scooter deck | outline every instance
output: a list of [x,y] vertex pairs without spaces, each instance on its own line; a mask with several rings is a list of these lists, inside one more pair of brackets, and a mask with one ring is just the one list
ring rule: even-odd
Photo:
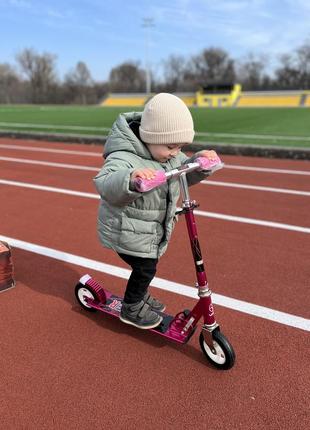
[[[185,310],[174,316],[173,316],[163,312],[157,312],[163,318],[161,323],[156,328],[145,330],[148,331],[152,331],[175,342],[184,344],[190,339],[196,328],[192,326],[193,317],[188,321],[189,310]],[[113,294],[104,288],[94,279],[88,275],[84,275],[80,280],[76,288],[90,287],[90,290],[95,292],[96,297],[95,299],[85,296],[84,299],[90,307],[113,316],[119,318],[123,302],[123,298]]]
[[[107,298],[106,303],[98,303],[95,307],[93,303],[92,306],[99,310],[119,318],[122,305],[123,301],[123,298],[112,294]],[[160,325],[150,330],[162,333],[166,333],[170,326],[170,323],[174,320],[174,316],[167,314],[163,312],[157,312],[163,319]],[[106,292],[106,293],[108,297],[108,293]]]

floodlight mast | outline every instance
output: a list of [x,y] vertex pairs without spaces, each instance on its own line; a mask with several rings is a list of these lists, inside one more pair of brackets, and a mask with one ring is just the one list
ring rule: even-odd
[[154,27],[154,19],[149,17],[150,18],[143,18],[143,26],[145,29],[145,58],[146,78],[146,94],[150,96],[151,90],[151,78],[150,63],[149,59],[150,39],[150,28]]

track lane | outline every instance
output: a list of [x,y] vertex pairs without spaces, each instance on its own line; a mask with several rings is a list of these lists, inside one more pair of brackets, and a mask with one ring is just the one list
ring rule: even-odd
[[[221,172],[211,179],[215,178],[222,181],[248,184],[253,185],[279,188],[296,189],[302,191],[309,191],[309,177],[300,175],[265,172],[245,171],[233,169],[229,168],[237,165],[249,167],[257,167],[283,169],[289,169],[290,172],[308,171],[310,175],[310,163],[306,161],[286,160],[273,160],[251,157],[240,157],[222,156],[223,159],[227,165]],[[42,146],[37,142],[30,141],[30,144],[21,144],[22,141],[17,140],[15,145],[6,140],[0,139],[0,156],[29,160],[33,159],[48,162],[73,164],[83,166],[87,166],[100,169],[104,161],[101,154],[102,147],[93,145],[71,145],[66,144],[42,142]],[[72,147],[71,152],[77,151],[81,153],[96,155],[96,157],[87,155],[80,155],[57,153],[50,153],[16,150],[12,149],[2,148],[1,144],[5,146],[7,144],[11,147],[32,147],[40,149],[45,149],[53,151],[64,151],[69,152]],[[24,165],[18,167],[16,162],[14,169],[23,169]],[[0,160],[0,167],[5,162]]]
[[[31,151],[31,147],[51,149],[55,150],[56,149],[68,151],[69,150],[86,153],[91,152],[97,157],[101,158],[103,147],[102,145],[94,144],[79,144],[59,142],[50,142],[42,140],[32,140],[30,139],[26,140],[6,138],[0,137],[0,151],[1,149],[1,145],[7,145],[19,147],[22,146],[30,151]],[[309,161],[305,160],[280,159],[257,157],[227,155],[223,155],[227,164],[234,166],[238,165],[243,166],[250,166],[267,168],[305,170],[310,171]]]
[[[310,200],[308,196],[290,195],[279,193],[271,193],[260,191],[233,188],[219,187],[214,187],[202,184],[199,184],[191,189],[192,197],[200,203],[200,209],[204,211],[208,211],[243,217],[260,219],[282,223],[309,227],[309,219],[308,215],[310,207]],[[97,172],[91,172],[77,171],[69,169],[59,169],[56,167],[48,167],[24,164],[22,170],[18,164],[4,162],[0,175],[0,179],[14,180],[18,181],[69,189],[77,191],[96,193],[95,187],[92,181]],[[212,178],[217,178],[221,176],[221,172],[216,172]]]
[[[275,188],[281,188],[294,191],[292,187],[295,186],[301,188],[300,191],[305,191],[309,193],[309,179],[307,175],[291,175],[287,174],[285,179],[281,174],[273,172],[269,173],[263,172],[231,170],[224,168],[221,172],[221,179],[225,180],[220,182],[224,186],[226,181],[228,187],[233,183],[236,187],[240,182],[247,186],[253,186]],[[3,166],[4,162],[9,166],[11,162],[17,168],[21,169],[26,165],[43,166],[47,169],[56,167],[60,169],[70,169],[80,171],[89,171],[95,174],[99,171],[103,163],[98,164],[89,162],[87,165],[87,159],[83,165],[81,162],[76,163],[74,159],[71,157],[67,160],[62,158],[61,160],[57,157],[48,158],[44,157],[30,158],[25,156],[23,157],[18,157],[14,154],[6,154],[6,156],[0,154],[0,162]],[[213,175],[209,180],[214,181]],[[286,172],[293,172],[292,168]]]
[[[214,262],[214,266],[209,267],[211,276],[210,280],[216,292],[225,295],[302,316],[307,315],[308,309],[305,305],[309,275],[306,270],[309,253],[307,246],[310,236],[299,233],[278,231],[271,229],[246,225],[241,226],[237,223],[224,223],[215,219],[198,224],[202,249],[207,250],[208,267]],[[2,234],[11,237],[32,242],[35,233],[36,243],[76,254],[82,254],[78,250],[85,250],[83,256],[124,267],[114,253],[103,249],[98,240],[96,230],[97,201],[25,189],[14,191],[15,200],[10,199],[6,187],[2,192],[0,187],[0,198],[8,202],[2,216]],[[160,271],[158,276],[193,286],[194,278],[183,219],[177,227],[167,255],[159,265]],[[283,285],[295,285],[293,288],[283,294]],[[175,255],[179,257],[175,266]],[[296,276],[299,282],[296,286]]]

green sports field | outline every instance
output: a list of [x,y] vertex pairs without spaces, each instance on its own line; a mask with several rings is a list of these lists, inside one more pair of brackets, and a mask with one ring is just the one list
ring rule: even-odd
[[[231,143],[237,144],[300,147],[310,147],[310,108],[244,108],[228,109],[193,108],[191,111],[194,119],[196,134],[195,141]],[[21,131],[31,131],[43,133],[59,133],[79,135],[106,136],[112,124],[117,117],[119,113],[133,110],[140,111],[142,107],[136,108],[114,108],[86,106],[50,106],[18,105],[0,105],[0,130]]]

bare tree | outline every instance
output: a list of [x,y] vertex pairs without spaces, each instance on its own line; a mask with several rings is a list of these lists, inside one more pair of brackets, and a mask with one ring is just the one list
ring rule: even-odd
[[265,80],[266,76],[264,73],[265,68],[268,63],[267,55],[262,55],[256,56],[252,53],[250,53],[239,63],[237,72],[238,78],[238,82],[241,83],[244,90],[257,90],[262,89],[263,83]]
[[184,77],[186,70],[186,59],[182,56],[171,55],[168,59],[163,62],[164,66],[164,74],[166,91],[172,91],[170,92],[180,91],[184,90]]
[[195,86],[218,82],[234,82],[235,76],[234,60],[230,58],[228,53],[222,49],[218,48],[209,48],[202,51],[202,53],[192,58],[192,64],[186,75],[187,75],[187,79],[192,79]]
[[93,81],[89,70],[87,66],[83,61],[79,61],[76,66],[74,70],[68,73],[65,77],[64,85],[67,93],[69,93],[70,100],[72,101],[84,104],[88,103],[88,97]]
[[280,56],[280,67],[276,69],[275,74],[276,77],[275,82],[278,88],[285,89],[295,89],[299,88],[300,76],[300,72],[295,59],[293,55],[289,54],[285,54]]
[[5,64],[0,64],[0,103],[13,103],[18,101],[18,97],[20,89],[20,79],[14,69],[9,64],[3,63]]
[[16,59],[22,71],[27,77],[29,81],[31,92],[31,101],[34,103],[41,103],[46,102],[51,98],[53,93],[52,89],[56,85],[57,79],[56,80],[55,66],[56,56],[49,53],[38,54],[32,49],[27,48],[17,54]]
[[301,47],[297,49],[297,60],[298,68],[300,72],[300,87],[303,89],[310,89],[310,40],[307,40]]
[[145,71],[139,68],[139,63],[131,62],[125,62],[111,70],[109,78],[109,85],[111,91],[120,92],[141,92],[145,91]]

